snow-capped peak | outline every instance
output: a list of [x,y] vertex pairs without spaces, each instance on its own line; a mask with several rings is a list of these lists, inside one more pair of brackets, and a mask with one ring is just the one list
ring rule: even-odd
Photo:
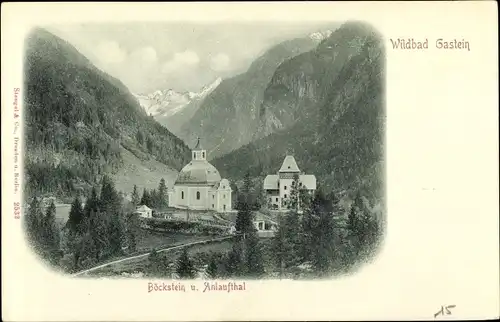
[[200,92],[196,93],[191,92],[189,93],[192,98],[197,97],[204,97],[211,93],[217,86],[219,86],[222,81],[222,78],[219,77],[211,83],[203,87]]
[[321,41],[329,37],[334,32],[331,30],[324,30],[326,31],[321,31],[315,32],[309,35],[310,38],[314,40]]
[[149,115],[168,117],[174,115],[182,110],[193,101],[201,100],[209,94],[222,82],[222,78],[217,78],[215,81],[205,86],[198,92],[187,92],[181,93],[171,89],[163,90],[157,90],[149,94],[145,94],[135,95],[140,104]]

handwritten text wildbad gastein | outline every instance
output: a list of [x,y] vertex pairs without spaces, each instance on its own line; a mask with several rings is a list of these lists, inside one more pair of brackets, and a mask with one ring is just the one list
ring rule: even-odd
[[[413,38],[398,38],[396,39],[390,39],[393,49],[414,50],[424,50],[429,49],[429,42],[428,38],[417,40]],[[432,44],[436,49],[451,50],[465,50],[470,51],[470,46],[469,42],[464,39],[459,40],[455,39],[446,40],[441,38],[437,38]]]

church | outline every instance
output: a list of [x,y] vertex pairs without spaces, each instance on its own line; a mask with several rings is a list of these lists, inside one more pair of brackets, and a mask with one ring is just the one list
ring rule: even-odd
[[276,210],[288,210],[288,203],[290,195],[290,191],[295,177],[296,175],[298,178],[299,189],[311,194],[315,193],[316,187],[316,176],[309,174],[305,174],[301,172],[293,156],[287,154],[277,174],[267,175],[264,181],[264,188],[269,207]]
[[206,160],[207,154],[205,149],[203,149],[198,138],[196,146],[192,151],[192,160],[179,173],[173,187],[169,192],[169,206],[174,208],[194,210],[209,210],[219,212],[227,212],[232,210],[232,191],[228,179],[222,179],[217,169]]

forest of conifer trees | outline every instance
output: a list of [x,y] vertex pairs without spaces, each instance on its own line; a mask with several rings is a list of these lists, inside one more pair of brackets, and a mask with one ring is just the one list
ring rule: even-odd
[[[135,208],[141,201],[138,195],[138,190],[135,186],[131,202],[126,201],[120,193],[116,190],[113,182],[108,176],[104,176],[99,190],[94,186],[84,204],[80,197],[75,197],[72,203],[68,219],[61,227],[56,221],[55,213],[56,209],[53,199],[48,207],[43,207],[41,198],[36,197],[32,198],[29,204],[25,220],[28,240],[35,252],[52,265],[68,272],[73,272],[90,267],[106,259],[124,255],[136,251],[137,237],[140,227],[140,220],[134,212]],[[142,200],[151,205],[160,207],[167,204],[165,179],[160,179],[159,188],[143,195]]]
[[[213,279],[227,279],[236,278],[253,279],[277,277],[282,278],[325,278],[350,272],[364,260],[368,260],[375,255],[382,233],[383,226],[379,219],[372,215],[364,204],[360,194],[355,197],[348,214],[347,223],[343,224],[339,219],[344,211],[334,195],[326,196],[320,188],[314,195],[309,195],[298,189],[297,178],[293,184],[290,200],[291,211],[285,215],[281,216],[278,230],[272,239],[259,239],[253,223],[253,213],[250,209],[252,197],[250,178],[246,175],[238,200],[238,212],[236,220],[236,229],[238,233],[233,240],[233,245],[230,251],[222,253],[211,252],[206,254],[189,256],[187,251],[183,251],[176,263],[176,273],[179,278],[191,278],[197,274],[192,271],[204,271],[206,277]],[[168,267],[168,258],[155,255],[149,259],[154,267]],[[205,263],[197,268],[194,264],[201,255]],[[169,276],[165,269],[163,276]]]
[[[153,249],[148,258],[148,264],[143,268],[145,275],[170,277],[173,269],[178,278],[193,278],[203,272],[205,277],[214,279],[237,278],[321,278],[349,272],[362,260],[370,257],[376,249],[382,233],[382,223],[368,210],[359,194],[354,199],[348,213],[347,220],[341,221],[344,210],[334,194],[327,195],[319,188],[312,196],[299,188],[297,177],[292,184],[288,204],[290,211],[279,216],[278,228],[273,238],[259,238],[253,222],[255,213],[256,190],[247,174],[238,195],[235,227],[237,233],[231,240],[232,245],[228,251],[191,254],[185,249],[177,256],[162,256]],[[115,189],[113,181],[105,175],[99,188],[93,187],[83,206],[81,198],[74,198],[67,222],[61,227],[56,223],[54,202],[43,208],[41,200],[35,197],[31,200],[25,220],[29,241],[35,251],[51,265],[67,272],[74,272],[95,266],[103,261],[134,253],[137,245],[137,236],[140,230],[140,219],[134,212],[136,206],[144,204],[155,209],[165,209],[168,204],[165,180],[161,178],[158,189],[142,190],[142,197],[135,185],[129,203]]]

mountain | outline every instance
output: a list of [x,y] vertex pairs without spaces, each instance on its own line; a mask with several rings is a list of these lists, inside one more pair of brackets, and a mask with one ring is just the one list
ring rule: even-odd
[[192,118],[181,127],[180,131],[175,133],[186,142],[195,142],[198,136],[202,138],[210,159],[232,151],[251,141],[259,126],[259,110],[264,98],[264,92],[276,69],[283,62],[291,58],[314,48],[322,41],[321,37],[311,35],[306,37],[288,40],[272,47],[254,61],[245,73],[223,80],[217,88],[205,98]]
[[[305,123],[316,122],[318,106],[322,104],[330,93],[332,85],[338,78],[342,70],[348,62],[362,51],[365,39],[371,32],[357,25],[352,26],[345,25],[335,32],[313,36],[323,41],[315,50],[304,53],[282,63],[278,67],[264,92],[264,98],[259,110],[259,130],[255,132],[254,140],[266,136],[279,130],[288,128],[298,122]],[[333,106],[336,115],[340,115],[338,112],[343,106]],[[347,83],[342,90],[348,90],[352,83]]]
[[384,47],[380,36],[369,26],[355,22],[349,22],[344,24],[327,38],[315,49],[292,58],[280,64],[266,88],[260,110],[260,133],[255,136],[256,140],[226,155],[211,161],[222,174],[234,180],[242,178],[247,170],[253,177],[276,173],[287,153],[294,155],[302,171],[316,175],[320,184],[327,190],[347,194],[359,190],[373,205],[384,201],[384,136],[385,122],[384,87]]
[[[166,175],[179,169],[189,160],[190,151],[184,143],[152,118],[148,116],[137,100],[121,82],[98,69],[69,43],[40,28],[35,28],[26,39],[25,73],[24,86],[25,130],[25,186],[27,195],[40,194],[53,194],[59,196],[69,196],[96,183],[104,173],[118,176],[132,167],[143,173],[157,173],[161,171]],[[156,174],[156,182],[160,179]],[[154,163],[156,168],[150,167]]]
[[161,124],[168,128],[171,132],[175,133],[179,131],[180,127],[192,117],[200,106],[200,102],[215,89],[222,81],[221,77],[216,79],[216,80],[202,88],[199,92],[188,92],[180,93],[171,89],[167,90],[158,90],[150,94],[141,94],[135,95],[141,105],[149,115],[151,115]]

